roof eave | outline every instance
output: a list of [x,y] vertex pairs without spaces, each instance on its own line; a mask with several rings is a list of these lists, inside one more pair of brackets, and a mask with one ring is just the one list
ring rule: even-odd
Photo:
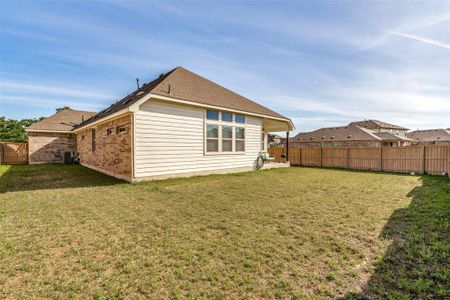
[[174,97],[170,97],[158,94],[159,93],[150,92],[128,107],[131,112],[135,112],[139,111],[139,106],[145,102],[153,98],[160,100],[173,102],[187,105],[200,107],[211,108],[221,110],[225,110],[244,114],[259,117],[271,119],[281,121],[288,122],[288,131],[291,131],[295,129],[295,126],[292,121],[288,118],[281,118],[268,115],[261,114],[255,113],[234,109],[206,104],[191,101]]
[[127,107],[114,113],[110,115],[108,115],[95,121],[88,123],[87,124],[77,128],[74,128],[72,132],[74,132],[75,133],[90,127],[100,123],[102,123],[108,120],[124,114],[130,112],[130,107]]
[[39,132],[56,133],[73,133],[73,131],[71,130],[59,130],[43,129],[33,129],[27,128],[26,127],[25,132]]

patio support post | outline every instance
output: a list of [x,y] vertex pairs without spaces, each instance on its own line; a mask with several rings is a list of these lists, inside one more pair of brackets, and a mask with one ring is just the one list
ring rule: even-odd
[[289,131],[287,131],[286,134],[286,162],[289,162]]

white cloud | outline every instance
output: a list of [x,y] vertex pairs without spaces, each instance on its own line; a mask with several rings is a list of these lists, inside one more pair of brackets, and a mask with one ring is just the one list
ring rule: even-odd
[[66,106],[76,109],[90,111],[98,111],[103,108],[102,104],[86,102],[86,100],[77,100],[72,97],[69,99],[56,99],[51,97],[41,98],[43,97],[17,96],[2,96],[0,99],[0,103],[13,103],[16,105],[22,105],[26,107],[51,108]]
[[0,97],[3,97],[4,94],[13,92],[26,94],[33,93],[49,95],[55,95],[63,97],[81,97],[93,99],[113,99],[113,95],[102,92],[89,90],[85,88],[81,87],[76,88],[63,86],[59,85],[48,85],[36,83],[26,83],[14,81],[3,81],[3,79],[0,83]]
[[393,31],[389,31],[390,34],[403,37],[414,40],[422,42],[428,44],[443,48],[448,49],[450,50],[450,44],[448,44],[433,40],[421,37],[415,35],[398,32]]

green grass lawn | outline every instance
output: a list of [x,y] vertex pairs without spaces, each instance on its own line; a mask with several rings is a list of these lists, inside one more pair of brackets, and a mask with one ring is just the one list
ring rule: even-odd
[[239,298],[433,298],[450,297],[449,240],[450,186],[448,178],[432,176],[415,176],[304,168],[294,168],[129,184],[78,166],[48,165],[0,166],[0,298],[206,298],[210,299]]

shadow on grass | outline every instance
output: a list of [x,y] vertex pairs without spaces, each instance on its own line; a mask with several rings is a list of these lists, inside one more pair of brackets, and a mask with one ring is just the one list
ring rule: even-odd
[[106,186],[123,183],[125,182],[79,165],[47,164],[40,164],[38,165],[4,165],[0,166],[0,193],[20,191],[54,189],[99,186]]
[[380,238],[393,240],[385,254],[376,264],[376,268],[374,273],[361,294],[351,293],[343,298],[348,299],[450,299],[450,256],[450,182],[446,177],[432,176],[421,176],[422,185],[412,190],[408,195],[412,200],[410,205],[406,208],[395,211],[383,229]]

